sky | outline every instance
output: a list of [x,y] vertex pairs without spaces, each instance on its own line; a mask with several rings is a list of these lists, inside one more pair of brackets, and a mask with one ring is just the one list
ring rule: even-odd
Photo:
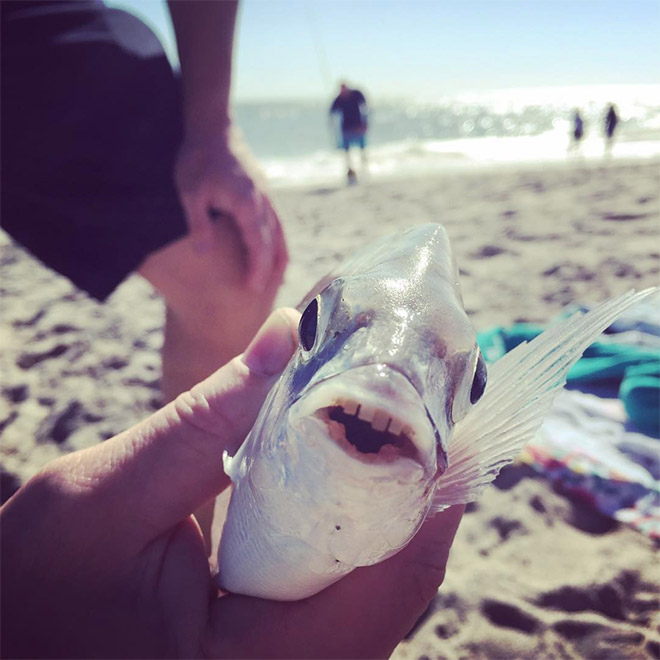
[[[239,101],[313,98],[326,99],[333,94],[338,81],[343,78],[380,98],[436,98],[463,92],[530,87],[585,85],[660,84],[660,0],[242,0],[234,54],[233,99]],[[107,3],[128,9],[146,21],[162,40],[169,54],[176,59],[176,47],[166,6],[162,0],[119,0]]]

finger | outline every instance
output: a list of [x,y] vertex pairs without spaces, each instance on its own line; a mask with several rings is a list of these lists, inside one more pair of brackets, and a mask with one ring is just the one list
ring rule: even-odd
[[288,252],[283,229],[277,212],[268,198],[264,198],[264,202],[267,210],[267,220],[270,227],[273,238],[273,248],[274,260],[273,269],[270,278],[271,282],[276,281],[277,284],[281,283],[288,261]]
[[293,602],[281,602],[231,595],[219,599],[213,604],[209,627],[207,653],[219,657],[263,657],[316,658],[320,657],[355,658],[387,657],[424,611],[443,581],[450,548],[464,510],[464,506],[455,506],[427,521],[407,547],[393,557],[374,566],[358,569],[319,594],[305,600]]
[[256,190],[253,181],[247,177],[237,178],[231,189],[223,188],[213,191],[212,202],[214,208],[225,209],[232,219],[241,236],[246,251],[247,269],[245,277],[249,287],[255,290],[259,290],[267,284],[267,272],[272,269],[272,238],[267,224],[266,209],[263,203],[263,196]]
[[262,194],[254,190],[254,194],[237,208],[237,224],[242,234],[248,255],[248,270],[246,281],[248,287],[257,291],[268,285],[272,275],[275,258],[274,247],[274,239],[268,215],[269,212]]
[[212,238],[212,232],[211,219],[209,215],[207,199],[205,195],[200,192],[193,194],[186,194],[182,196],[182,204],[186,215],[191,243],[195,251],[202,253],[206,252],[210,249]]
[[271,314],[245,352],[139,425],[102,445],[110,483],[106,490],[114,510],[121,511],[124,518],[131,518],[158,534],[190,515],[194,510],[215,496],[230,483],[222,468],[222,455],[225,450],[233,454],[247,435],[269,390],[288,361],[296,347],[296,326],[299,314],[293,309],[282,309]]

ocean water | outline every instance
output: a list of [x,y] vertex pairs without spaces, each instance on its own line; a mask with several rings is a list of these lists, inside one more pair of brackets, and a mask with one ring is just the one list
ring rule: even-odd
[[[372,179],[408,176],[452,168],[482,167],[508,163],[555,162],[570,159],[604,159],[603,116],[609,102],[616,103],[620,120],[610,158],[647,158],[660,156],[660,85],[621,86],[519,89],[461,95],[430,100],[370,100],[368,144],[369,175]],[[345,172],[344,153],[336,148],[337,132],[328,117],[329,100],[321,101],[238,103],[234,107],[237,122],[272,185],[276,187],[328,183],[343,179]],[[579,152],[569,150],[573,110],[580,109],[584,122],[585,134]],[[360,157],[356,151],[352,159],[359,172]]]

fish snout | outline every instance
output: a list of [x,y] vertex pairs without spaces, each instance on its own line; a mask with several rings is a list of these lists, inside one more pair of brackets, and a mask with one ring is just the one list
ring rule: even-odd
[[314,418],[316,428],[351,457],[364,463],[380,465],[403,461],[412,461],[424,468],[424,473],[434,473],[438,470],[436,432],[421,397],[408,378],[385,364],[372,364],[353,368],[326,379],[311,387],[291,409],[291,422],[294,426],[303,418]]

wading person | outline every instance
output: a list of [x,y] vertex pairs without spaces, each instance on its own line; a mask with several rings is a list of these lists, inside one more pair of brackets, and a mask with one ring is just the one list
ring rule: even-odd
[[360,90],[350,88],[343,82],[338,95],[331,104],[330,111],[331,117],[336,114],[340,115],[340,136],[339,145],[345,152],[348,182],[353,184],[356,180],[356,175],[351,163],[350,148],[355,146],[360,148],[363,166],[366,170],[367,164],[366,147],[367,119],[368,109],[366,99]]

